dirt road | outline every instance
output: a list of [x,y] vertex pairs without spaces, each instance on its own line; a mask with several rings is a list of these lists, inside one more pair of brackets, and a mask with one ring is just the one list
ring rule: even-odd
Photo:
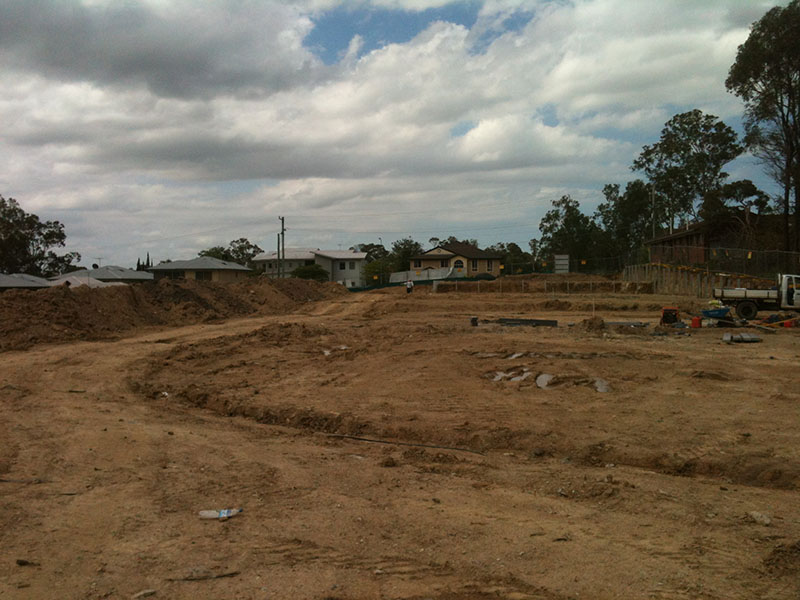
[[[782,330],[757,344],[722,344],[719,329],[653,336],[653,330],[584,323],[593,299],[573,297],[542,309],[548,299],[524,295],[455,295],[392,290],[308,304],[295,313],[159,330],[114,341],[69,343],[0,354],[0,598],[128,598],[150,589],[156,598],[474,599],[661,598],[796,598],[800,593],[800,388],[796,381],[800,331]],[[608,321],[655,320],[659,298],[616,297],[605,302],[597,314]],[[524,315],[559,319],[558,329],[510,327],[484,321],[471,328],[472,314],[486,320]],[[245,512],[227,521],[200,520],[197,511],[237,507]]]

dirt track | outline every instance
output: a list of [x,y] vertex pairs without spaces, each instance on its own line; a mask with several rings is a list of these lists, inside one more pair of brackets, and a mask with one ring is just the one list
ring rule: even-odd
[[[433,295],[420,288],[410,297],[396,289],[307,304],[292,313],[157,330],[117,340],[44,346],[0,355],[0,598],[127,598],[145,589],[157,590],[156,598],[476,599],[659,598],[796,598],[800,593],[800,518],[797,510],[800,479],[800,391],[796,382],[800,332],[782,329],[759,344],[722,345],[719,329],[654,337],[647,331],[581,325],[595,299],[574,297],[544,307],[552,298],[523,295]],[[676,300],[642,296],[607,298],[598,314],[610,321],[655,320],[654,306]],[[559,329],[506,328],[489,322],[471,328],[470,317],[538,316],[559,319]],[[239,506],[245,512],[225,522],[199,520],[197,510]],[[548,390],[536,386],[537,375],[554,375]],[[413,445],[360,442],[342,435]],[[609,392],[597,392],[597,379],[608,382]]]

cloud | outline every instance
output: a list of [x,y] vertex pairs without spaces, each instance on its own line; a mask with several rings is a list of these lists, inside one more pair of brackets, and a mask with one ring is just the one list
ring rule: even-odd
[[84,4],[77,2],[60,2],[3,0],[0,6],[0,63],[4,69],[35,73],[61,81],[85,81],[101,86],[126,87],[142,85],[158,97],[208,97],[218,94],[263,95],[312,79],[318,62],[301,44],[312,25],[310,18],[292,5],[280,3],[223,1],[204,4],[202,9],[192,0],[181,0],[166,4],[141,2]]
[[[570,2],[485,1],[472,28],[443,21],[430,23],[405,42],[386,44],[364,53],[362,38],[354,36],[338,64],[326,66],[302,43],[319,16],[335,2],[273,3],[256,1],[85,3],[0,1],[0,118],[5,125],[0,145],[0,192],[17,197],[25,208],[65,222],[70,240],[81,252],[112,253],[134,263],[137,249],[194,254],[211,238],[221,244],[241,235],[269,244],[277,213],[296,218],[296,245],[320,246],[315,239],[353,241],[372,232],[468,232],[488,245],[507,235],[521,243],[537,234],[536,225],[551,200],[569,192],[590,210],[598,201],[602,184],[632,178],[628,167],[643,143],[652,143],[672,114],[697,107],[728,119],[742,112],[737,100],[724,91],[724,78],[751,20],[763,14],[735,3],[664,0],[656,4],[611,0],[577,0]],[[421,11],[444,3],[384,1],[359,5]]]

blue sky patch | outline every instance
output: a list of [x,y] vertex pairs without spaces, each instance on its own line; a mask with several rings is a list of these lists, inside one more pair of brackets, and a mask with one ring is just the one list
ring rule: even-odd
[[470,131],[475,128],[477,124],[472,121],[461,121],[455,125],[451,128],[450,133],[451,137],[462,137]]
[[470,29],[476,22],[481,3],[476,1],[455,2],[442,7],[427,9],[423,11],[409,11],[380,8],[357,8],[342,6],[323,13],[314,19],[315,27],[304,40],[304,45],[317,55],[325,64],[336,64],[346,52],[350,42],[355,35],[360,35],[363,40],[360,56],[392,43],[406,43],[434,22],[443,21],[460,25]]

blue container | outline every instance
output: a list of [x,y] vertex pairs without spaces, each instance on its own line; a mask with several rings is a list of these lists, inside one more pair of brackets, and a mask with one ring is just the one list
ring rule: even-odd
[[730,307],[722,307],[724,308],[708,309],[701,311],[704,317],[707,318],[721,319],[727,317],[730,311]]

